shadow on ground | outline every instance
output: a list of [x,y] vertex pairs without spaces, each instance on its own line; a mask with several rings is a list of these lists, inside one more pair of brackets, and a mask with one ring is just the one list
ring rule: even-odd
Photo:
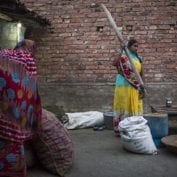
[[[169,152],[164,148],[159,149],[158,155],[148,155],[136,154],[128,152],[123,149],[121,145],[120,138],[115,137],[113,131],[109,130],[98,131],[94,131],[91,129],[82,129],[80,130],[73,130],[69,132],[71,136],[74,144],[75,154],[74,164],[71,170],[67,173],[65,177],[177,177],[176,169],[177,167],[177,155],[173,154]],[[28,177],[57,177],[49,173],[42,169],[36,168],[28,171]]]

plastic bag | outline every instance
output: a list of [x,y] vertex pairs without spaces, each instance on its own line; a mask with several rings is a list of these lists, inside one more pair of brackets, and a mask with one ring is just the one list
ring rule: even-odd
[[66,116],[67,114],[69,120],[64,126],[68,129],[73,129],[86,128],[93,127],[97,125],[101,125],[104,124],[104,117],[102,112],[94,111],[90,111],[86,112],[80,112],[70,113],[66,113]]
[[124,148],[132,152],[138,153],[149,154],[157,154],[157,149],[153,141],[151,133],[149,128],[147,124],[147,120],[145,119],[141,116],[131,116],[133,117],[128,117],[123,120],[119,123],[119,129],[122,143]]

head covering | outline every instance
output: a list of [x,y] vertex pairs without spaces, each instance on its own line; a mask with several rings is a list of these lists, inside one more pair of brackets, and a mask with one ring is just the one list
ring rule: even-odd
[[8,73],[17,72],[21,76],[19,77],[24,77],[24,74],[28,74],[31,77],[36,75],[37,73],[36,65],[35,60],[34,53],[35,44],[33,40],[24,40],[18,43],[14,49],[8,49],[0,50],[0,68],[7,71]]
[[34,41],[29,39],[25,39],[21,41],[17,43],[17,44],[14,49],[20,49],[27,50],[32,54],[34,55],[34,53],[36,46]]

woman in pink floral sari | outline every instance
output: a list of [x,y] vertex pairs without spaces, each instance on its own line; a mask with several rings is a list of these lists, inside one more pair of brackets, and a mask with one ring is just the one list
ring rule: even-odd
[[40,98],[38,93],[36,75],[36,65],[34,55],[34,42],[30,40],[24,40],[14,49],[5,49],[0,51],[0,177],[26,177],[26,162],[25,157],[24,142],[28,140],[32,139],[33,135],[38,131],[40,127],[41,115],[41,103]]

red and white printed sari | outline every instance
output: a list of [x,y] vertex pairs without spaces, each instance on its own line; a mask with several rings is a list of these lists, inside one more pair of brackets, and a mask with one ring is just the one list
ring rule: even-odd
[[26,167],[24,147],[24,142],[31,139],[33,135],[37,129],[40,125],[41,115],[41,103],[40,98],[38,92],[36,76],[36,66],[34,56],[29,50],[20,48],[15,50],[11,49],[1,50],[0,53],[0,176],[19,177],[26,177]]

